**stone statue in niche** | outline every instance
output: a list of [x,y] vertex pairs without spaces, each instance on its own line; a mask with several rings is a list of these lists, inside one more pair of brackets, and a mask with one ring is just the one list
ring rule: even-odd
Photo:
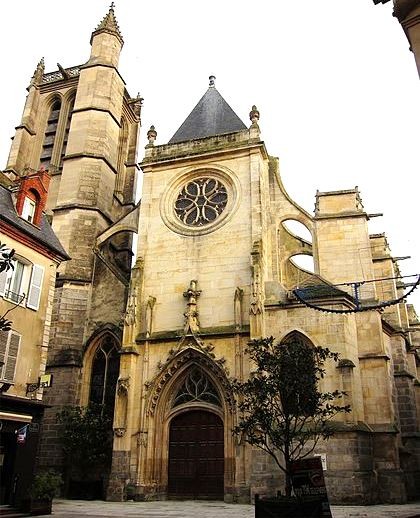
[[251,266],[252,276],[252,289],[250,307],[250,313],[254,315],[262,314],[262,302],[261,279],[261,268],[260,264],[261,260],[261,246],[260,242],[255,242],[251,254],[251,258],[252,262]]
[[184,315],[185,319],[184,324],[184,334],[194,334],[199,333],[200,326],[198,317],[199,315],[197,307],[197,298],[201,295],[201,290],[197,290],[197,280],[191,280],[188,290],[184,292],[183,296],[188,299],[186,312],[185,310]]
[[156,302],[156,298],[152,296],[149,296],[149,297],[146,304],[146,337],[148,338],[151,336],[153,328],[154,307]]
[[130,345],[135,341],[136,327],[138,325],[137,321],[140,316],[138,310],[138,293],[140,289],[143,276],[144,262],[143,257],[138,257],[132,271],[132,277],[130,283],[129,291],[124,321],[125,330],[124,331],[124,344]]
[[238,287],[237,287],[235,291],[234,298],[234,315],[235,329],[237,330],[241,330],[243,325],[242,311],[243,299],[244,290]]
[[117,381],[116,413],[115,420],[116,425],[114,428],[114,434],[118,437],[124,437],[127,427],[128,401],[128,395],[130,384],[130,377],[122,378],[120,377]]

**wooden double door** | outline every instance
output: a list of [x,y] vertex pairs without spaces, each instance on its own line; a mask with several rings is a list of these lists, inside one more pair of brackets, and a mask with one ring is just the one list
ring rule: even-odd
[[170,423],[169,448],[168,497],[179,499],[206,499],[223,500],[224,494],[224,432],[223,423],[219,416],[211,412],[202,410],[192,410],[174,417]]

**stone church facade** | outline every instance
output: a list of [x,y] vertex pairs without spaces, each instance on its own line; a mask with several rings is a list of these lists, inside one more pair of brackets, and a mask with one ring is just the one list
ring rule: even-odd
[[[214,76],[202,98],[168,143],[156,146],[156,131],[152,126],[141,167],[144,177],[141,204],[134,205],[137,143],[142,98],[130,98],[118,70],[118,59],[123,42],[112,7],[92,35],[90,60],[83,65],[46,74],[41,61],[30,84],[21,125],[17,128],[6,171],[11,177],[31,168],[45,167],[52,174],[49,204],[54,230],[72,259],[61,266],[57,278],[48,367],[55,380],[45,399],[52,406],[45,415],[39,466],[59,466],[63,463],[54,412],[63,405],[86,405],[91,401],[114,407],[112,466],[107,484],[107,498],[121,500],[129,493],[137,499],[210,498],[247,503],[255,493],[272,494],[281,487],[281,475],[269,460],[230,432],[239,419],[229,380],[246,380],[252,367],[244,351],[250,339],[273,335],[281,342],[293,337],[340,352],[339,364],[329,364],[322,388],[344,390],[352,412],[337,419],[335,436],[316,450],[326,458],[326,478],[331,501],[348,503],[401,502],[417,497],[420,484],[420,455],[419,324],[413,308],[403,301],[380,310],[356,311],[358,301],[344,283],[362,281],[361,300],[377,304],[401,297],[403,287],[397,278],[398,265],[383,234],[368,234],[368,220],[358,188],[331,192],[317,192],[315,214],[309,214],[290,198],[282,183],[277,159],[270,155],[260,138],[259,111],[253,105],[248,126],[243,123],[216,89]],[[311,287],[310,303],[319,310],[299,302],[292,291],[298,287]],[[138,232],[137,258],[130,277],[131,233]],[[297,255],[313,257],[314,272],[299,267]],[[307,229],[306,239],[291,229],[291,222]]]

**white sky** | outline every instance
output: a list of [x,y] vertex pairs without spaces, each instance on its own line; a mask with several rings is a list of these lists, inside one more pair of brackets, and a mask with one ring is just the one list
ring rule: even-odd
[[[269,153],[279,157],[282,177],[289,194],[312,214],[316,189],[323,191],[359,187],[366,211],[370,213],[384,212],[384,216],[370,221],[370,233],[386,232],[394,255],[413,257],[401,263],[403,274],[420,273],[420,242],[418,231],[420,172],[419,133],[420,110],[419,81],[413,57],[402,29],[392,14],[392,3],[374,6],[372,0],[263,0],[161,1],[116,0],[115,12],[125,41],[119,67],[132,97],[140,91],[144,101],[138,161],[142,160],[147,130],[154,123],[158,133],[157,143],[166,143],[207,89],[209,75],[214,74],[218,90],[247,125],[250,106],[256,104],[261,114],[260,125]],[[2,54],[2,73],[0,104],[0,168],[5,166],[14,127],[19,123],[30,78],[39,59],[45,55],[46,72],[56,70],[58,61],[64,68],[84,63],[89,58],[91,33],[108,10],[109,2],[105,0],[14,0],[2,3],[2,28],[0,34]],[[409,300],[420,310],[420,288]]]

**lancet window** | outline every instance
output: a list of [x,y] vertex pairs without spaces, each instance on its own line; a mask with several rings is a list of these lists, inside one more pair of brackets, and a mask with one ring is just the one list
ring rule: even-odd
[[113,412],[116,386],[119,374],[120,361],[117,344],[114,338],[107,334],[102,340],[96,351],[92,362],[90,386],[90,393],[89,402],[104,405],[111,415]]
[[44,138],[43,146],[40,159],[40,166],[47,170],[51,169],[50,168],[51,160],[58,124],[61,107],[61,101],[58,99],[53,102],[48,119],[46,128]]

